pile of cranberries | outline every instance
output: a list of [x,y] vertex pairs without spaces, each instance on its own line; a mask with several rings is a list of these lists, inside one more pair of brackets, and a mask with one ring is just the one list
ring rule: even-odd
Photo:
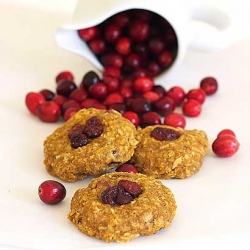
[[[213,94],[217,91],[218,85],[217,80],[212,77],[207,77],[201,80],[199,87],[191,90],[186,93],[181,86],[173,86],[167,90],[163,87],[155,84],[154,78],[147,76],[141,76],[134,78],[122,78],[120,69],[115,67],[105,67],[101,78],[95,71],[90,71],[85,74],[79,84],[75,83],[73,74],[68,71],[64,71],[58,74],[55,79],[56,85],[55,90],[44,89],[37,92],[29,92],[26,96],[25,100],[27,108],[30,112],[38,117],[44,122],[56,122],[61,119],[66,121],[74,114],[82,108],[94,108],[106,110],[111,109],[115,110],[119,112],[136,126],[145,127],[149,125],[165,124],[171,126],[184,128],[186,124],[185,116],[196,117],[201,113],[201,108],[207,95]],[[182,113],[175,112],[176,107],[181,107]]]
[[131,9],[119,13],[112,16],[100,24],[96,26],[78,30],[78,35],[88,46],[93,53],[104,67],[108,67],[110,66],[120,68],[124,77],[136,77],[142,74],[146,74],[152,77],[156,76],[171,66],[175,59],[178,45],[176,35],[170,24],[161,16],[151,11],[139,9]]

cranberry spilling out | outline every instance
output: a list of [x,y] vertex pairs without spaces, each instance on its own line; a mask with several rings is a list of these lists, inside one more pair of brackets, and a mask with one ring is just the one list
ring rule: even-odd
[[54,180],[47,180],[40,184],[40,185],[38,188],[38,193],[39,197],[44,203],[52,205],[60,203],[66,196],[66,190],[63,184]]
[[102,192],[101,197],[102,201],[104,204],[108,204],[112,206],[119,205],[124,205],[129,203],[139,196],[142,192],[142,190],[139,184],[138,183],[127,180],[120,180],[117,185],[118,186],[113,186],[109,187]]
[[78,30],[78,34],[82,41],[87,44],[92,52],[103,65],[104,67],[113,66],[117,67],[121,69],[122,76],[136,76],[138,68],[143,68],[147,76],[156,76],[160,74],[171,66],[175,59],[178,48],[178,44],[176,35],[170,24],[161,16],[151,11],[139,9],[131,9],[115,14],[97,26]]

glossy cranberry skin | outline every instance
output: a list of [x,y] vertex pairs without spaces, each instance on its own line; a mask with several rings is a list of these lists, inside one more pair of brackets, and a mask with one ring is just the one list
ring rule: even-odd
[[64,113],[67,109],[72,108],[80,109],[81,107],[79,102],[73,99],[68,99],[67,101],[62,104],[61,109],[62,113],[64,114]]
[[107,106],[102,103],[98,102],[94,102],[88,106],[90,107],[88,108],[93,108],[103,110],[107,110]]
[[173,112],[176,106],[174,100],[171,98],[167,96],[165,96],[161,98],[160,99],[153,103],[154,110],[160,114],[164,116],[165,115],[169,113]]
[[64,97],[69,97],[70,93],[75,89],[78,87],[76,85],[73,81],[65,80],[60,82],[59,83],[56,88],[56,93],[59,95],[66,96]]
[[164,51],[159,54],[158,61],[161,66],[165,67],[169,67],[172,63],[174,58],[173,57],[173,56],[170,51],[164,50],[166,51]]
[[53,99],[53,101],[57,103],[60,107],[69,99],[65,97],[60,95],[56,95]]
[[126,102],[127,110],[132,111],[140,115],[146,112],[151,111],[151,106],[150,102],[146,99],[140,96],[139,97],[135,97],[127,99]]
[[150,101],[150,103],[153,103],[160,99],[160,96],[158,95],[159,94],[153,91],[149,91],[147,92],[146,92],[142,94],[143,98],[144,98]]
[[131,39],[127,37],[123,37],[119,38],[115,46],[116,51],[120,53],[122,55],[128,55],[131,51]]
[[138,115],[136,115],[138,114],[132,111],[126,111],[121,115],[124,117],[130,121],[130,122],[134,124],[135,127],[138,127],[140,122],[140,119]]
[[112,103],[114,104],[110,104],[108,107],[108,109],[116,110],[117,111],[122,114],[126,111],[126,105],[123,103]]
[[100,78],[96,72],[92,71],[88,71],[83,77],[82,81],[80,85],[80,88],[85,88],[86,90],[92,85],[98,83],[96,82],[100,82]]
[[181,105],[181,104],[184,100],[186,95],[185,92],[182,87],[178,86],[174,86],[170,88],[166,93],[166,95],[174,100],[176,105],[177,106]]
[[103,54],[106,50],[107,47],[106,44],[105,40],[99,37],[98,37],[94,39],[89,42],[88,44],[92,52],[97,55]]
[[163,124],[164,122],[164,124],[169,126],[176,127],[185,128],[186,124],[186,120],[184,116],[182,114],[174,113],[171,113],[167,114],[164,118]]
[[147,66],[147,71],[148,75],[152,76],[150,77],[154,77],[158,75],[159,75],[162,69],[160,65],[159,65],[157,61],[150,61]]
[[162,37],[158,36],[160,37],[154,37],[150,38],[148,42],[148,46],[151,52],[151,53],[155,54],[159,54],[160,53],[164,50],[166,45],[165,42]]
[[211,95],[217,92],[218,88],[218,84],[217,80],[213,77],[207,77],[203,79],[202,79],[200,83],[200,88],[204,90],[207,95]]
[[194,99],[201,103],[202,104],[203,104],[206,98],[206,94],[204,90],[200,88],[195,88],[197,89],[193,89],[189,90],[186,96],[187,99]]
[[64,185],[59,182],[52,180],[47,180],[45,181],[39,185],[38,190],[38,194],[41,201],[47,204],[52,205],[60,203],[66,196],[66,189],[64,186]]
[[119,93],[110,93],[110,95],[109,93],[103,102],[104,105],[108,106],[115,103],[123,103],[124,100],[121,94]]
[[161,123],[161,118],[159,114],[153,111],[151,111],[144,113],[141,117],[140,122],[140,126],[143,128],[147,126],[154,125],[162,124]]
[[121,12],[117,14],[112,18],[114,22],[115,23],[121,27],[123,28],[128,25],[129,21],[130,21],[130,17],[128,12],[126,11],[122,12]]
[[116,78],[120,78],[121,76],[121,72],[120,68],[114,67],[106,67],[103,69],[102,76],[103,74],[103,78],[107,77],[107,76]]
[[130,98],[133,97],[134,93],[132,89],[132,88],[126,86],[122,86],[119,88],[119,92],[124,99]]
[[184,115],[187,116],[192,117],[196,117],[200,115],[202,109],[201,104],[200,102],[194,99],[190,99],[186,101],[185,101],[182,106],[182,110]]
[[104,76],[103,78],[103,82],[106,86],[107,88],[107,92],[110,93],[118,91],[120,85],[119,78],[118,78],[111,76]]
[[78,30],[78,34],[82,40],[86,41],[86,42],[90,41],[99,35],[99,30],[97,26],[93,26],[95,27],[91,27],[83,29]]
[[80,108],[73,107],[71,108],[66,109],[64,113],[63,114],[63,120],[65,121],[69,120],[72,116],[80,110]]
[[44,89],[38,92],[40,93],[44,96],[46,101],[52,100],[55,96],[55,93],[53,91],[46,89]]
[[105,68],[106,67],[110,67],[108,66],[120,68],[123,66],[124,61],[122,55],[121,55],[117,52],[108,52],[110,53],[105,53],[103,56],[102,54],[101,61]]
[[85,99],[85,100],[81,102],[80,106],[82,107],[80,108],[88,108],[92,106],[94,102],[95,103],[98,103],[99,101],[93,98],[89,98]]
[[150,33],[150,29],[148,23],[145,22],[140,20],[136,20],[132,22],[129,27],[129,34],[132,40],[133,40],[137,42],[145,41],[148,37]]
[[26,95],[25,100],[26,107],[28,108],[28,109],[32,114],[36,114],[37,107],[46,101],[44,95],[40,93],[34,92],[30,92]]
[[98,100],[103,99],[105,98],[108,92],[107,90],[107,86],[104,83],[100,82],[90,86],[88,90],[89,93],[91,97],[98,99]]
[[36,111],[36,115],[40,118],[41,121],[46,122],[57,122],[59,119],[61,114],[61,110],[59,105],[56,102],[52,101],[46,101],[37,107]]
[[138,173],[138,172],[135,166],[131,164],[127,163],[125,163],[123,164],[118,167],[117,167],[115,171],[118,172],[123,172],[134,173]]
[[113,43],[117,41],[121,34],[121,31],[120,26],[114,23],[111,23],[107,25],[104,29],[104,34],[105,40],[109,43]]
[[132,53],[128,55],[125,60],[125,66],[131,70],[133,70],[138,69],[141,65],[142,61],[141,57],[137,54],[136,53]]
[[64,80],[73,81],[74,79],[74,78],[73,74],[69,71],[63,71],[61,72],[57,75],[55,80],[57,84],[61,81]]
[[150,77],[139,77],[134,80],[133,86],[134,90],[138,93],[144,93],[149,91],[153,88],[154,84],[154,80]]
[[153,85],[152,91],[156,92],[159,96],[160,98],[166,95],[166,91],[164,87],[159,85],[155,85],[154,87]]
[[235,133],[230,129],[224,129],[220,131],[217,136],[218,137],[222,135],[231,135],[235,137],[236,137]]
[[69,98],[78,101],[76,102],[81,102],[85,100],[87,98],[88,94],[86,90],[82,88],[77,88],[79,89],[75,89],[70,93]]
[[234,155],[238,150],[240,146],[240,145],[235,136],[228,134],[223,134],[225,135],[221,135],[215,139],[215,140],[212,144],[212,149],[215,154],[220,157],[230,157]]

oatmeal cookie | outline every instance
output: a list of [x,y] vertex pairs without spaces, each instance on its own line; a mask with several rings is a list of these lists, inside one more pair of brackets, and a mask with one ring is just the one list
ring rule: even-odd
[[[55,130],[52,134],[48,136],[44,142],[44,163],[48,172],[52,175],[60,178],[66,181],[71,182],[84,178],[89,175],[98,175],[102,174],[108,170],[116,167],[127,161],[132,157],[137,141],[135,138],[136,130],[133,124],[119,113],[113,110],[99,110],[92,108],[87,109],[83,109],[79,111],[61,126]],[[84,133],[79,133],[79,128],[83,127]],[[90,126],[86,128],[88,122]]]
[[[98,238],[107,242],[127,242],[142,235],[151,235],[157,233],[160,229],[169,227],[175,215],[177,206],[172,192],[157,179],[139,173],[111,172],[96,178],[92,179],[87,188],[78,189],[75,193],[71,201],[71,209],[68,215],[68,219],[77,226],[80,231],[89,236]],[[139,185],[140,191],[134,199],[129,203],[125,202],[120,205],[116,203],[114,205],[110,200],[114,200],[114,192],[110,192],[107,198],[107,190],[111,190],[124,182],[130,182],[135,185]],[[135,193],[132,187],[131,193]]]
[[206,133],[200,130],[185,130],[180,128],[176,128],[164,125],[156,125],[150,126],[140,130],[139,129],[136,137],[139,142],[132,157],[131,162],[137,167],[138,171],[147,175],[162,179],[178,178],[183,179],[189,177],[198,172],[202,165],[204,157],[208,152],[208,141]]

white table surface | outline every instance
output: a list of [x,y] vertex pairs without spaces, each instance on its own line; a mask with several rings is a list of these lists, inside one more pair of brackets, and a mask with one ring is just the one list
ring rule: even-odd
[[249,131],[250,123],[250,31],[246,24],[240,26],[240,20],[244,22],[245,5],[241,10],[225,5],[226,9],[234,9],[238,27],[235,33],[235,41],[230,47],[220,52],[211,54],[188,52],[178,70],[159,82],[168,88],[174,85],[181,85],[186,90],[197,87],[201,78],[210,75],[215,76],[219,82],[219,90],[217,94],[208,98],[203,106],[203,111],[200,117],[187,119],[187,129],[202,129],[207,132],[210,144],[221,129],[229,128],[234,130],[241,145],[239,152],[231,158],[223,159],[214,156],[211,149],[200,172],[186,180],[166,180],[162,182],[174,192],[178,207],[177,213],[172,226],[150,237],[141,237],[125,244],[112,243],[108,244],[81,234],[66,218],[69,211],[70,200],[76,189],[86,186],[90,179],[86,179],[75,183],[64,183],[67,189],[67,198],[60,204],[51,207],[40,202],[37,193],[37,188],[42,181],[53,178],[45,171],[43,163],[43,140],[59,125],[42,123],[28,112],[24,103],[26,93],[46,88],[55,89],[54,77],[63,70],[71,70],[75,75],[78,83],[87,71],[94,68],[84,59],[61,49],[55,44],[54,35],[56,28],[69,20],[74,2],[65,1],[66,7],[55,9],[57,1],[50,1],[51,6],[47,8],[41,4],[24,4],[25,1],[1,1],[0,6],[0,107],[1,120],[0,127],[1,140],[0,147],[1,156],[0,161],[0,249],[115,249],[135,248],[140,249],[150,249],[154,248],[165,249],[250,249],[250,135]]

